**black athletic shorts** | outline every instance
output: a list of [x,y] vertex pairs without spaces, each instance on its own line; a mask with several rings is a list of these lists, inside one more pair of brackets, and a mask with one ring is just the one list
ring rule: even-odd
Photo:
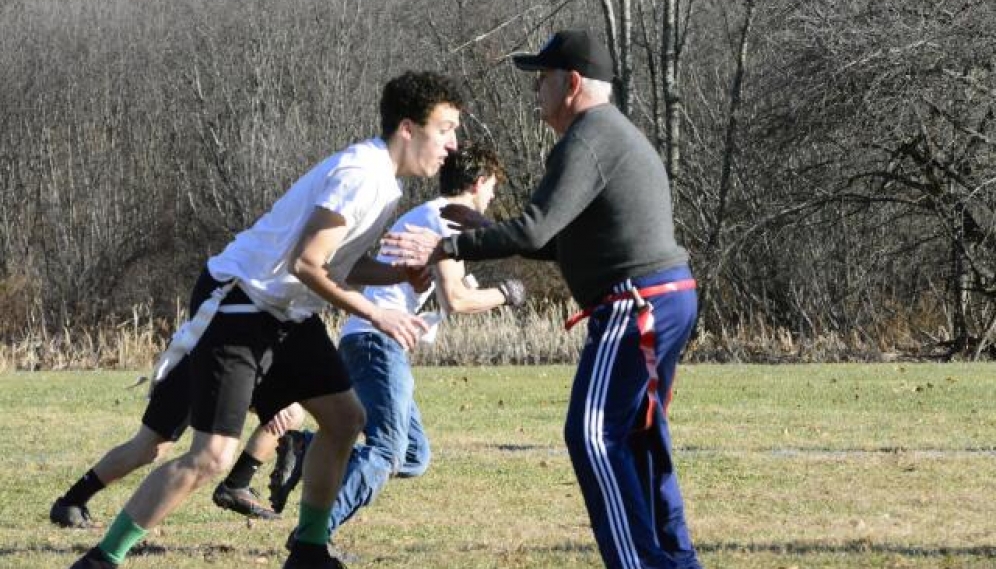
[[[349,390],[351,385],[346,369],[323,323],[317,315],[300,323],[281,322],[266,312],[242,313],[218,312],[188,357],[191,388],[191,426],[197,431],[240,437],[249,408],[254,407],[261,423],[266,423],[279,411],[292,403]],[[242,291],[235,287],[222,304],[252,304]]]
[[[282,322],[265,312],[239,313],[218,312],[194,349],[155,390],[142,422],[163,436],[174,440],[184,431],[179,419],[181,412],[189,411],[190,425],[199,431],[240,438],[249,407],[254,407],[261,423],[266,423],[279,411],[292,403],[320,396],[347,391],[351,385],[346,369],[323,323],[317,315],[300,323]],[[205,270],[198,282],[191,300],[191,315],[219,284]],[[237,286],[226,297],[221,305],[252,303]],[[187,384],[186,396],[182,402],[178,401],[183,375]],[[164,388],[162,403],[156,404],[156,392]]]
[[142,419],[143,424],[164,439],[177,442],[189,425],[190,393],[190,385],[188,369],[188,358],[184,357],[153,390]]
[[[165,439],[175,442],[182,436],[190,422],[191,385],[189,371],[189,357],[184,357],[154,388],[142,418],[142,424]],[[197,279],[188,303],[188,315],[194,316],[201,304],[219,285],[208,273],[206,268]],[[232,294],[232,300],[226,299],[229,303],[239,299]]]

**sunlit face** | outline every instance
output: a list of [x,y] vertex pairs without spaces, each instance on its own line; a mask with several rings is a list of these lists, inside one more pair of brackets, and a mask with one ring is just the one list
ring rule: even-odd
[[460,123],[460,111],[451,105],[444,103],[436,106],[430,114],[425,125],[411,124],[411,142],[408,154],[408,159],[404,173],[410,175],[425,177],[435,176],[449,153],[457,149],[456,131]]
[[541,119],[555,128],[565,102],[565,97],[567,93],[567,85],[566,76],[563,71],[554,69],[546,69],[538,72],[534,84],[535,96]]
[[496,176],[492,175],[487,178],[480,178],[476,186],[476,191],[473,197],[473,208],[480,213],[484,213],[495,196],[495,190],[497,182]]

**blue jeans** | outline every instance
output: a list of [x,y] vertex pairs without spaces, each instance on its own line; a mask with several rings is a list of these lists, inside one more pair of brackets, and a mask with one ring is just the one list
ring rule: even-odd
[[419,410],[414,400],[414,380],[406,353],[396,341],[379,332],[367,332],[348,335],[342,338],[339,350],[347,368],[355,390],[367,413],[364,443],[355,445],[349,460],[342,485],[330,515],[329,526],[333,533],[360,509],[373,501],[391,476],[408,477],[420,476],[427,470],[431,456],[430,446],[422,425]]

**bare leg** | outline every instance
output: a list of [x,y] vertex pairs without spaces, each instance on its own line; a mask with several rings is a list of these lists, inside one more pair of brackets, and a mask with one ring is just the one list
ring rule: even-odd
[[147,530],[157,525],[193,492],[230,468],[239,444],[239,439],[222,435],[194,431],[193,439],[190,450],[185,454],[162,465],[149,474],[125,506],[124,510],[137,525]]
[[274,457],[279,439],[287,430],[299,430],[305,421],[305,412],[301,405],[295,403],[280,412],[286,414],[287,420],[284,429],[278,431],[268,428],[263,424],[259,425],[245,444],[243,451],[262,463],[268,462]]
[[346,392],[318,397],[302,402],[303,407],[314,417],[318,424],[318,428],[305,456],[303,467],[303,480],[302,503],[319,508],[330,508],[335,499],[354,443],[365,423],[365,411],[354,391],[351,389]]
[[215,489],[212,499],[217,506],[252,518],[267,519],[276,519],[280,516],[273,508],[263,502],[251,485],[253,478],[262,464],[271,460],[276,453],[280,437],[288,430],[301,428],[305,417],[305,411],[299,404],[295,403],[282,410],[266,424],[259,425],[255,430],[227,476]]
[[165,439],[143,424],[132,438],[108,451],[100,460],[68,489],[64,495],[56,499],[49,512],[49,520],[58,526],[80,528],[92,527],[92,520],[87,504],[93,496],[111,484],[140,468],[157,460],[166,455],[174,443]]
[[135,470],[159,460],[165,456],[173,446],[175,442],[167,440],[144,425],[143,424],[132,438],[107,452],[92,469],[101,481],[106,486],[126,476]]

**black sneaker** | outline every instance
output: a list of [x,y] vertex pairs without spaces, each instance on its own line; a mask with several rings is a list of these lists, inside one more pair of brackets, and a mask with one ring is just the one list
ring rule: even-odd
[[298,541],[294,541],[291,547],[291,552],[284,564],[282,569],[347,569],[346,565],[340,560],[331,554],[326,546],[305,543]]
[[[327,544],[327,550],[330,556],[337,559],[342,563],[359,563],[361,560],[360,556],[346,551],[338,547],[332,542],[330,537],[330,540]],[[291,531],[286,540],[284,547],[289,552],[293,551],[294,545],[296,541],[297,527]]]
[[264,505],[256,491],[250,487],[233,489],[220,482],[214,492],[212,498],[215,504],[221,508],[233,511],[248,517],[268,520],[279,519],[280,515]]
[[299,482],[302,474],[304,453],[307,447],[306,435],[300,431],[291,430],[287,432],[279,439],[276,458],[270,477],[269,488],[269,498],[272,509],[278,513],[282,512],[290,494]]
[[117,569],[119,566],[107,559],[103,552],[99,548],[95,547],[90,550],[82,557],[75,562],[69,569]]
[[94,526],[88,508],[84,505],[78,505],[67,502],[64,497],[60,497],[55,501],[50,510],[50,521],[59,526],[69,528],[90,528]]

